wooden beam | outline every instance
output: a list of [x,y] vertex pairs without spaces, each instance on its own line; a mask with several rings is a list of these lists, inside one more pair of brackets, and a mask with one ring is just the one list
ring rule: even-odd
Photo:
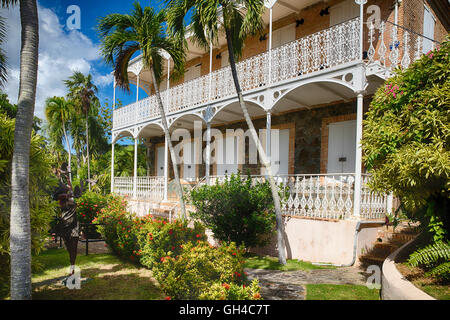
[[287,95],[286,94],[283,98],[296,104],[300,106],[308,109],[309,110],[311,109],[305,102],[301,101],[300,100],[296,98],[290,97]]
[[282,1],[278,0],[280,1],[275,2],[282,6],[296,13],[298,13],[301,11],[295,7],[294,6],[283,1]]

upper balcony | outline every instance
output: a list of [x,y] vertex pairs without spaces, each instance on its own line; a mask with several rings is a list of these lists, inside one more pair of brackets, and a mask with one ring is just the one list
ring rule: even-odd
[[[236,66],[239,80],[244,95],[274,87],[287,82],[298,80],[357,64],[363,63],[366,69],[365,76],[378,79],[371,88],[372,92],[383,80],[391,76],[395,68],[399,67],[406,68],[423,54],[437,46],[438,42],[388,21],[375,25],[371,23],[365,23],[362,37],[360,33],[360,18],[357,17],[298,39],[238,62]],[[162,91],[161,95],[167,116],[177,113],[194,109],[237,96],[231,73],[231,68],[228,66]],[[134,126],[155,120],[160,118],[155,95],[151,95],[136,102],[114,110],[113,115],[113,131],[117,132]],[[359,54],[363,50],[363,57]]]
[[[358,60],[360,47],[359,26],[360,18],[355,18],[327,29],[320,31],[241,61],[236,65],[241,87],[244,94],[256,90],[264,89],[281,82],[299,78],[320,70],[328,69]],[[216,101],[237,95],[234,86],[230,67],[228,66],[192,80],[162,91],[161,95],[167,115],[190,109]],[[152,95],[131,104],[114,110],[113,117],[113,130],[116,130],[151,120],[160,117],[156,101],[156,96]],[[271,60],[271,68],[269,68],[269,60]]]

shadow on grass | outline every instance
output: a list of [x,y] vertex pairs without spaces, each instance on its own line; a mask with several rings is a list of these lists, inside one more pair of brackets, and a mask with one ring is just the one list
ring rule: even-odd
[[163,294],[157,281],[153,278],[150,270],[135,265],[122,260],[111,254],[95,254],[77,257],[77,265],[80,269],[81,275],[81,289],[69,289],[63,285],[61,281],[67,276],[68,266],[68,256],[66,250],[56,249],[52,249],[45,252],[36,258],[44,266],[44,270],[33,274],[33,299],[40,300],[107,300],[111,299],[124,300],[130,299],[137,300],[146,300],[163,299]]

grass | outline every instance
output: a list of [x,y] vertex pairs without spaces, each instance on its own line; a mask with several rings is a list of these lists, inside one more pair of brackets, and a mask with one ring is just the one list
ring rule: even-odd
[[374,289],[370,289],[363,285],[351,285],[343,284],[345,285],[325,284],[306,284],[306,299],[309,300],[380,300],[380,290]]
[[33,292],[33,299],[40,300],[103,300],[115,299],[150,300],[161,299],[164,297],[158,283],[153,279],[151,271],[121,260],[115,256],[107,253],[103,254],[78,255],[76,264],[81,270],[81,289],[69,289],[61,284],[61,280],[68,274],[69,258],[65,249],[48,249],[40,254],[39,256],[33,257],[43,268],[41,272],[36,272],[32,274]]
[[245,268],[260,269],[272,270],[289,271],[300,270],[325,269],[334,269],[337,267],[330,266],[326,266],[314,265],[309,262],[301,261],[294,259],[288,259],[286,265],[283,265],[279,263],[277,258],[268,256],[258,256],[249,254],[246,258],[246,261],[244,265]]

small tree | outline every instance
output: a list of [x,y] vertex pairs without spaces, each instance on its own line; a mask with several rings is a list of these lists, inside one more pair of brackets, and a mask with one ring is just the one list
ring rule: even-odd
[[197,211],[191,214],[192,217],[200,219],[207,227],[211,229],[217,239],[223,241],[230,242],[234,242],[239,245],[243,244],[247,247],[254,247],[266,244],[275,229],[275,210],[270,186],[268,181],[252,183],[250,175],[245,179],[241,178],[240,174],[232,174],[231,177],[227,177],[223,184],[209,185],[205,185],[191,191],[190,196],[191,200]]
[[365,164],[373,176],[372,187],[380,191],[391,192],[400,199],[409,216],[419,220],[434,236],[434,241],[444,240],[448,235],[450,221],[448,215],[450,188],[450,153],[449,149],[450,135],[449,117],[450,113],[450,61],[449,56],[450,44],[447,40],[438,49],[429,52],[405,70],[400,71],[386,82],[384,86],[379,88],[375,95],[365,120],[362,143]]

